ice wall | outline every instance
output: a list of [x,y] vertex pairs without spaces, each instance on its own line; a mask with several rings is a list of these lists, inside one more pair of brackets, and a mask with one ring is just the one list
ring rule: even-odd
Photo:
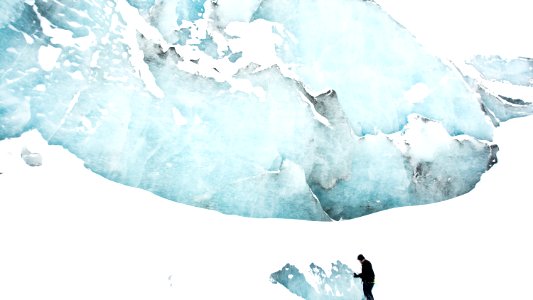
[[[99,1],[95,0],[63,1],[4,1],[1,6],[0,42],[0,139],[13,137],[31,129],[38,129],[49,143],[62,145],[84,160],[87,167],[111,180],[145,189],[174,201],[244,216],[324,220],[353,218],[388,208],[440,201],[468,192],[496,161],[497,146],[491,143],[493,129],[500,121],[531,113],[527,99],[511,107],[484,80],[431,55],[403,28],[382,11],[375,3],[367,1],[239,1],[131,0]],[[532,77],[527,71],[512,71],[515,84]],[[493,62],[470,65],[476,72],[486,72]],[[512,70],[523,70],[521,63]]]

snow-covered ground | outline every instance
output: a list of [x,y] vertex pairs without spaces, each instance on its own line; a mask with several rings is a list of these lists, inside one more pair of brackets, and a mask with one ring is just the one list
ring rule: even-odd
[[[472,192],[452,200],[430,205],[392,209],[353,220],[330,223],[271,219],[248,219],[190,207],[160,198],[148,192],[111,182],[85,169],[82,162],[60,147],[47,145],[37,132],[28,132],[20,138],[0,141],[0,299],[299,299],[281,285],[271,283],[269,276],[289,262],[303,269],[312,262],[325,268],[338,260],[359,271],[356,255],[363,252],[373,264],[378,278],[373,292],[377,299],[533,299],[530,283],[533,262],[530,232],[533,227],[532,181],[533,159],[531,155],[533,116],[504,122],[496,131],[495,142],[500,146],[499,161],[483,178]],[[458,0],[446,5],[424,5],[422,1],[409,0],[401,7],[388,0],[377,1],[431,48],[455,58],[459,50],[481,51],[470,47],[494,47],[496,53],[532,56],[531,42],[526,37],[533,19],[525,19],[527,1],[508,1],[500,9],[492,2],[473,1],[461,6]],[[43,166],[30,167],[20,158],[23,147],[42,155]],[[464,32],[458,43],[452,32]],[[448,53],[441,47],[446,44],[455,46]],[[454,9],[440,14],[438,7]],[[439,35],[431,42],[430,30]],[[479,8],[471,3],[484,3]],[[472,26],[464,27],[470,21]]]

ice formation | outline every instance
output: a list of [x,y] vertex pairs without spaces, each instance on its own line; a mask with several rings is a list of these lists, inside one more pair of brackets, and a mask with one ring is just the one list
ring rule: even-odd
[[[144,189],[174,201],[243,216],[289,218],[312,220],[349,219],[388,208],[441,201],[470,191],[496,160],[497,145],[491,142],[493,130],[503,120],[531,114],[532,60],[523,58],[478,57],[458,67],[432,55],[373,1],[321,0],[294,1],[268,0],[150,0],[10,1],[0,3],[0,139],[15,137],[28,130],[37,129],[49,143],[61,145],[84,160],[87,167],[113,181]],[[507,95],[505,84],[524,87],[524,95]]]
[[287,264],[279,270],[271,274],[271,281],[276,284],[281,284],[293,293],[305,299],[313,300],[324,299],[335,299],[340,300],[347,299],[362,299],[364,296],[361,288],[360,279],[354,279],[353,275],[354,273],[348,266],[339,261],[331,264],[331,269],[328,273],[321,267],[313,263],[309,267],[310,269],[306,277],[295,265]]

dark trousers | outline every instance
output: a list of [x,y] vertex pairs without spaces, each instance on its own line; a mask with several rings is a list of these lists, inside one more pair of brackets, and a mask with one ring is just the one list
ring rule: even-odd
[[368,282],[363,282],[363,291],[366,298],[366,300],[374,300],[374,298],[372,294],[372,289],[374,285],[374,283]]

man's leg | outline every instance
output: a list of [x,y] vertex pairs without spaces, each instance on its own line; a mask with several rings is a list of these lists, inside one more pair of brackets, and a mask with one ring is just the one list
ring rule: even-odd
[[372,294],[372,290],[374,283],[369,283],[363,282],[363,291],[366,298],[366,300],[374,300],[374,298]]

